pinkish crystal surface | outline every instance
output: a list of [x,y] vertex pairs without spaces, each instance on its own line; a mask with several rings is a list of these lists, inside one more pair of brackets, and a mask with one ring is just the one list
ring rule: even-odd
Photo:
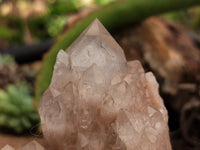
[[62,50],[58,53],[51,83],[49,87],[43,95],[39,105],[39,110],[44,137],[50,150],[171,150],[171,145],[169,140],[168,127],[167,123],[168,119],[168,115],[162,100],[158,92],[158,85],[154,76],[152,73],[145,73],[139,61],[135,61],[127,62],[122,49],[98,20],[96,19],[91,24],[77,39],[67,50],[66,52]]

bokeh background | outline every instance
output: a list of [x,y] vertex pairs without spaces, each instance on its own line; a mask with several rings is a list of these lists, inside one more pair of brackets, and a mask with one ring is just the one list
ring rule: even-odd
[[200,1],[196,0],[157,0],[118,0],[0,0],[0,149],[7,143],[17,148],[20,147],[32,139],[36,139],[41,143],[43,143],[40,127],[40,120],[37,111],[37,106],[42,94],[49,84],[57,52],[61,49],[66,49],[70,44],[93,19],[98,17],[109,31],[123,48],[128,60],[140,60],[146,71],[151,71],[155,74],[160,86],[160,93],[164,101],[169,113],[169,124],[171,141],[174,150],[200,150],[200,43]]

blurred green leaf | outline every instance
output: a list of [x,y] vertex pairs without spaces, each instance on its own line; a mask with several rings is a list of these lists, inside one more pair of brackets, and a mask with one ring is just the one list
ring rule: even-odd
[[77,11],[79,6],[80,0],[56,0],[51,3],[49,3],[49,7],[50,13],[51,15],[66,14],[72,12]]
[[50,36],[53,37],[57,36],[61,33],[63,29],[66,24],[67,20],[67,17],[65,16],[54,16],[56,17],[52,17],[48,22],[47,25],[47,29]]
[[95,0],[96,4],[101,5],[105,5],[111,2],[115,1],[117,0]]
[[162,15],[165,17],[165,18],[173,21],[182,25],[183,26],[184,26],[190,29],[191,30],[195,30],[196,32],[200,32],[200,8],[199,6],[186,10],[181,10],[168,13]]
[[50,16],[48,14],[46,15],[37,17],[29,18],[28,21],[28,26],[30,30],[31,34],[35,39],[40,40],[44,40],[50,38],[50,37],[48,33],[46,24],[48,24],[48,20],[50,20]]
[[[2,17],[0,13],[0,39],[0,40],[6,43],[10,44],[23,43],[23,39],[24,27],[22,22],[23,21],[18,18],[14,17]],[[1,22],[5,22],[5,24],[1,23]]]
[[33,106],[33,99],[31,95],[30,96],[30,91],[27,84],[23,83],[19,83],[15,85],[8,85],[5,90],[0,90],[0,127],[3,127],[14,131],[17,133],[21,133],[30,130],[31,126],[39,122],[39,117],[36,110]]
[[14,58],[10,55],[6,54],[0,54],[0,66],[2,66],[8,64],[14,64],[15,62]]
[[0,38],[4,39],[8,39],[15,35],[16,33],[16,32],[5,26],[1,25],[0,26]]

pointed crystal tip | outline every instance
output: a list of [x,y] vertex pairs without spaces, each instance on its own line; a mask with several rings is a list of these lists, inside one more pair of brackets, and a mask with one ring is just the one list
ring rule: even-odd
[[108,63],[125,63],[126,61],[125,56],[122,49],[109,33],[98,19],[95,19],[85,30],[72,44],[67,50],[67,52],[71,57],[72,68],[77,67],[85,68],[89,67],[93,64],[95,64],[100,67],[104,67]]
[[86,28],[84,32],[86,36],[87,35],[92,35],[90,36],[94,35],[93,36],[97,35],[95,36],[103,35],[112,36],[110,34],[99,20],[99,19],[96,18],[88,27],[89,28]]
[[12,147],[13,146],[8,145],[4,146],[1,150],[16,150]]

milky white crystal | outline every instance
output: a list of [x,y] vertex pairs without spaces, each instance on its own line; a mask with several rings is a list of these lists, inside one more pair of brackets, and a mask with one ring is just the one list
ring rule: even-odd
[[58,54],[51,83],[49,87],[43,95],[39,105],[39,112],[41,119],[41,123],[44,137],[50,150],[171,150],[168,131],[168,127],[167,123],[168,119],[167,112],[164,106],[163,101],[159,95],[158,90],[158,85],[152,73],[145,73],[139,61],[135,61],[127,62],[122,49],[98,20],[96,19],[91,24],[66,51],[61,50]]

